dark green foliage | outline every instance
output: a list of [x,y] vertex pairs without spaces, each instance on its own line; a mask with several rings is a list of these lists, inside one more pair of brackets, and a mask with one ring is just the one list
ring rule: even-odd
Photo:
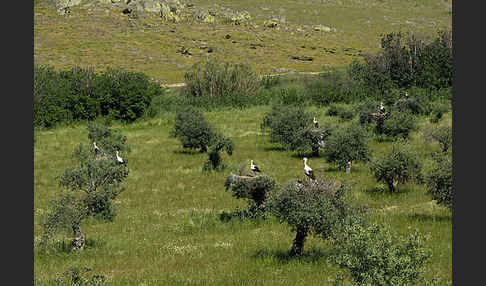
[[[118,163],[114,154],[96,155],[93,146],[81,143],[75,150],[73,156],[78,165],[65,170],[58,178],[60,186],[65,189],[56,200],[51,201],[51,206],[50,211],[44,219],[42,226],[43,230],[42,244],[45,244],[57,231],[72,231],[74,234],[74,239],[72,243],[72,250],[78,250],[83,249],[85,240],[84,236],[81,231],[81,222],[88,217],[94,217],[105,220],[112,221],[115,215],[115,210],[111,202],[124,190],[122,182],[128,176],[129,172],[127,167]],[[111,138],[106,134],[110,132],[105,132],[99,137],[100,141],[104,138]],[[117,144],[124,145],[126,142],[120,142]]]
[[417,153],[404,141],[401,140],[394,143],[390,152],[378,155],[372,159],[370,169],[372,173],[378,182],[382,182],[386,184],[390,192],[394,192],[397,184],[402,184],[414,179],[420,179],[420,175],[422,166]]
[[289,182],[280,190],[271,193],[266,207],[278,218],[281,223],[286,222],[296,234],[291,251],[291,255],[302,255],[305,241],[307,236],[311,234],[320,236],[325,239],[331,236],[336,227],[342,222],[348,214],[350,208],[345,198],[346,190],[346,186],[333,180],[322,180],[320,179],[311,181],[306,180],[294,180]]
[[331,69],[321,74],[320,74],[318,79],[309,83],[307,86],[309,96],[315,104],[322,106],[326,106],[332,103],[342,102],[347,103],[351,102],[351,101],[360,97],[359,95],[355,95],[356,90],[354,90],[352,82],[347,73],[336,69]]
[[313,126],[311,116],[301,107],[295,107],[280,105],[274,105],[269,112],[265,113],[262,124],[261,123],[262,128],[270,128],[270,141],[274,143],[280,143],[290,149],[297,134],[300,131],[308,127]]
[[333,242],[336,246],[336,253],[332,255],[332,260],[338,265],[349,270],[352,277],[358,285],[414,285],[419,279],[424,266],[431,256],[431,251],[424,246],[424,236],[417,231],[406,237],[398,236],[392,232],[389,228],[384,225],[374,224],[365,226],[361,224],[351,224],[345,226],[334,238]]
[[437,141],[439,144],[442,152],[446,153],[452,145],[452,130],[451,126],[441,126],[437,127],[434,126],[427,128],[423,131],[424,138],[428,141]]
[[226,166],[223,163],[222,158],[220,152],[224,150],[227,154],[231,156],[234,149],[234,145],[232,141],[228,138],[226,138],[216,133],[216,137],[214,143],[210,148],[208,155],[208,160],[204,163],[203,167],[203,171],[210,171],[214,170],[219,171],[223,170]]
[[260,87],[260,80],[257,73],[253,71],[250,67],[244,64],[237,64],[225,63],[214,60],[209,60],[196,63],[192,67],[185,75],[186,88],[184,90],[185,95],[190,98],[199,97],[206,97],[214,99],[220,96],[227,95],[248,94],[255,95]]
[[109,116],[114,119],[119,119],[127,122],[131,122],[145,114],[149,108],[153,96],[162,94],[163,90],[157,83],[152,82],[144,73],[130,72],[119,69],[108,69],[100,74],[95,73],[93,68],[87,68],[75,67],[71,69],[57,72],[50,66],[34,66],[34,98],[33,102],[34,116],[34,126],[51,127],[62,122],[68,123],[80,120],[91,120],[101,116]]
[[180,140],[183,148],[195,149],[200,148],[200,152],[206,152],[207,148],[215,142],[217,138],[217,134],[204,116],[202,112],[188,105],[176,114],[174,128],[171,132],[172,135]]
[[281,83],[281,79],[280,76],[263,76],[260,82],[263,88],[267,89],[280,84]]
[[416,117],[410,112],[406,111],[392,110],[389,117],[384,121],[383,126],[383,134],[395,138],[399,137],[404,139],[408,139],[409,133],[418,129],[418,122]]
[[434,158],[434,165],[432,169],[426,174],[425,179],[426,184],[427,188],[427,192],[437,204],[442,205],[448,208],[452,211],[453,207],[454,189],[452,176],[453,172],[452,158],[447,155],[435,155]]
[[335,162],[340,168],[344,169],[347,165],[348,162],[359,161],[368,161],[371,154],[371,151],[368,145],[369,136],[367,131],[359,125],[355,124],[352,124],[344,128],[337,130],[330,135],[326,143],[324,155],[329,162]]
[[307,127],[303,129],[298,130],[294,135],[292,140],[289,144],[289,148],[297,152],[302,155],[309,151],[312,151],[312,156],[319,156],[319,150],[324,147],[330,135],[333,131],[335,127],[327,126],[320,126],[319,128],[311,127]]
[[111,116],[115,119],[119,119],[127,122],[131,122],[143,116],[150,106],[153,97],[157,95],[161,95],[163,91],[159,84],[151,81],[149,77],[143,73],[127,71],[120,69],[115,69],[109,68],[100,74],[97,86],[101,115],[107,115]]
[[255,176],[238,176],[231,173],[226,179],[225,184],[225,189],[232,191],[232,196],[238,199],[246,199],[248,203],[249,210],[259,210],[263,212],[265,211],[265,203],[268,197],[269,193],[273,191],[277,188],[277,184],[275,180],[272,176],[264,174]]

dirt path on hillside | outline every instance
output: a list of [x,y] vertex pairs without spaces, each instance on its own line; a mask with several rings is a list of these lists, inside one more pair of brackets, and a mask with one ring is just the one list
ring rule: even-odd
[[[288,73],[283,73],[275,74],[263,75],[266,76],[276,76],[292,74],[312,75],[314,75],[322,73],[323,72],[286,72]],[[166,88],[177,87],[181,87],[186,86],[186,83],[184,82],[180,82],[182,83],[165,84],[161,84],[162,87],[168,87]]]

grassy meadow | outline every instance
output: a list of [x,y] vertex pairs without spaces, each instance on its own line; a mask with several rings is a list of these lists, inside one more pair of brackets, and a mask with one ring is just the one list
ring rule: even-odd
[[[378,50],[380,35],[391,32],[413,32],[419,35],[435,37],[438,29],[452,27],[452,1],[382,0],[294,0],[268,1],[254,0],[242,1],[208,0],[190,1],[198,8],[231,9],[237,11],[247,10],[253,18],[250,25],[240,25],[163,22],[158,16],[142,18],[133,21],[109,4],[93,6],[90,1],[72,7],[69,16],[59,16],[46,0],[41,0],[34,3],[34,63],[39,64],[48,64],[60,69],[70,68],[75,65],[92,66],[99,70],[112,66],[145,73],[161,83],[175,83],[184,81],[184,72],[193,64],[205,58],[216,58],[231,62],[248,64],[261,74],[271,74],[283,70],[314,72],[330,67],[347,65],[354,59],[360,59],[363,53],[373,53]],[[276,28],[264,28],[264,21],[278,16],[284,23]],[[333,28],[334,32],[313,31],[313,25],[323,25]],[[292,55],[312,57],[313,61],[302,61],[291,59]],[[191,55],[176,52],[182,47],[190,51]],[[212,48],[214,52],[208,53],[206,47]],[[226,39],[226,34],[230,34],[230,38]]]
[[[221,172],[204,173],[201,169],[208,155],[184,151],[179,142],[169,134],[174,122],[174,113],[163,113],[155,118],[126,125],[115,124],[111,127],[125,134],[133,152],[124,156],[131,171],[126,181],[126,190],[116,198],[117,216],[113,222],[106,223],[91,219],[81,225],[87,239],[87,248],[80,253],[69,253],[61,247],[62,241],[69,242],[70,234],[56,236],[56,240],[44,251],[34,246],[34,280],[39,281],[51,280],[72,266],[87,266],[107,277],[109,285],[330,285],[340,269],[328,261],[327,257],[332,253],[332,246],[319,238],[308,237],[302,258],[291,259],[288,254],[295,235],[286,224],[280,224],[273,218],[255,221],[232,220],[226,223],[219,219],[219,214],[246,208],[246,202],[237,200],[224,187],[224,181],[229,172],[237,172],[243,163],[248,167],[250,159],[254,159],[263,171],[274,176],[280,185],[289,180],[304,176],[299,156],[270,143],[268,135],[261,133],[259,125],[269,105],[242,110],[222,110],[204,113],[212,125],[235,142],[235,150],[232,156],[223,155],[228,168]],[[389,224],[397,233],[406,234],[415,229],[428,236],[426,244],[432,251],[432,257],[426,265],[423,283],[438,275],[442,285],[452,284],[452,224],[450,212],[434,203],[425,193],[424,186],[411,183],[401,186],[398,193],[388,194],[385,186],[375,182],[366,164],[355,164],[350,174],[340,171],[321,157],[313,157],[308,161],[318,177],[333,177],[354,183],[351,196],[356,202],[369,207],[372,220]],[[61,190],[55,177],[72,164],[71,153],[80,142],[88,143],[86,124],[35,131],[34,168],[34,243],[39,241],[41,232],[40,223],[42,215],[48,211],[48,202]],[[411,134],[410,142],[426,162],[431,153],[439,149],[438,145],[425,143],[420,131],[430,123],[427,118],[421,117],[420,130]],[[319,121],[338,120],[325,115],[326,108],[308,107],[309,111],[316,115]],[[392,143],[371,141],[373,155],[388,149]],[[439,124],[451,124],[451,111],[444,116]]]

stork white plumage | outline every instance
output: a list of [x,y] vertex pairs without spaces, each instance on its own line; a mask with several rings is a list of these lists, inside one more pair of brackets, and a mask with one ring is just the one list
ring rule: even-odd
[[305,175],[307,175],[310,179],[315,180],[315,176],[313,172],[312,168],[307,165],[307,160],[308,160],[305,156],[302,161],[304,162],[304,171]]
[[318,122],[314,116],[313,121],[313,123],[315,128],[318,128]]
[[117,150],[115,153],[117,161],[121,164],[124,165],[126,165],[126,162],[119,156],[119,152]]
[[351,169],[351,161],[349,161],[347,162],[346,173],[350,173]]
[[253,160],[251,160],[250,165],[250,167],[251,171],[256,172],[261,172],[261,171],[257,165],[255,165]]
[[380,110],[383,114],[385,112],[385,108],[383,104],[383,102],[381,102],[380,105]]
[[96,142],[93,142],[94,150],[95,150],[95,154],[99,154],[100,153],[100,149],[99,148],[96,144]]
[[408,92],[405,93],[405,98],[408,99],[409,97],[408,96]]

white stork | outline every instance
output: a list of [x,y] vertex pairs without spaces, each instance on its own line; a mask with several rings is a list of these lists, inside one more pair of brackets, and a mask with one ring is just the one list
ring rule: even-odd
[[347,162],[346,173],[350,173],[351,169],[351,161],[349,161]]
[[408,92],[405,93],[405,98],[408,99],[409,97],[408,96]]
[[313,121],[313,123],[315,128],[318,128],[318,122],[314,116]]
[[95,150],[95,154],[99,154],[100,153],[100,149],[99,148],[96,144],[96,142],[93,142],[94,150]]
[[312,168],[310,168],[307,164],[307,160],[308,160],[305,156],[302,161],[304,162],[304,171],[305,175],[307,175],[310,179],[315,180],[315,176],[313,172]]
[[118,155],[119,153],[117,150],[115,153],[117,161],[121,164],[124,165],[126,165],[126,163],[123,158],[122,158]]
[[250,169],[254,172],[261,172],[261,171],[258,167],[256,164],[255,166],[253,160],[251,160]]

